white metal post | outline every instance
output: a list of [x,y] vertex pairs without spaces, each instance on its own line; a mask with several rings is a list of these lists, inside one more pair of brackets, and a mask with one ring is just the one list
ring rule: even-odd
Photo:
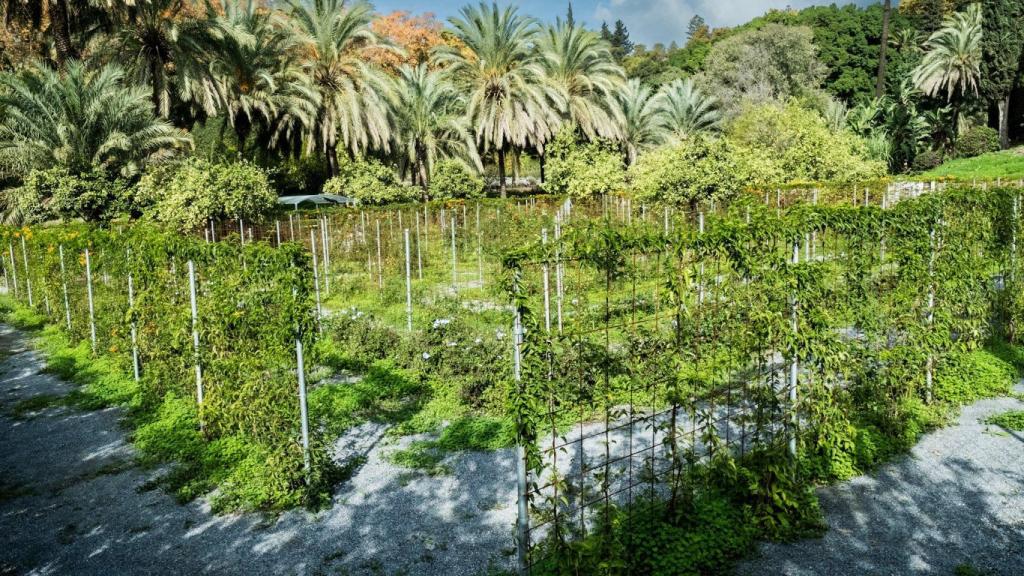
[[30,307],[34,305],[33,299],[33,295],[30,272],[29,268],[25,235],[21,234],[21,245],[23,253],[23,261],[24,267],[26,288],[28,296],[28,302]]
[[412,311],[411,282],[411,260],[410,237],[410,231],[404,228],[405,265],[406,279],[406,298],[407,320],[407,328],[411,333],[413,324]]
[[420,223],[420,217],[418,209],[416,212],[416,246],[417,254],[418,276],[419,280],[423,280],[423,268],[421,244]]
[[192,323],[192,334],[194,354],[195,375],[197,390],[197,404],[201,407],[204,400],[204,392],[200,354],[200,349],[198,324],[197,290],[195,268],[193,260],[189,260],[187,264],[190,288],[190,303]]
[[[549,292],[549,267],[546,254],[545,255],[542,269],[543,279],[544,308],[545,324],[545,331],[550,333],[551,327],[550,297]],[[545,227],[542,231],[542,244],[546,246],[548,238],[548,233]]]
[[[789,387],[789,397],[791,414],[792,434],[789,440],[789,450],[792,456],[796,457],[797,453],[797,441],[796,436],[797,432],[798,420],[796,411],[798,375],[798,357],[796,346],[795,338],[798,328],[798,318],[797,314],[798,304],[798,300],[795,291],[792,297],[791,314],[791,324],[794,337],[794,346],[790,364]],[[799,263],[799,242],[794,240],[792,248],[792,263],[795,265]]]
[[87,287],[87,295],[89,314],[91,347],[94,354],[97,348],[97,341],[95,321],[94,305],[91,270],[91,261],[89,249],[87,247],[84,252],[85,256]]
[[319,283],[319,274],[316,241],[316,235],[315,230],[310,228],[310,241],[314,279],[316,311],[316,318],[318,326],[318,330],[322,333],[322,310]]
[[18,296],[18,285],[16,267],[16,262],[13,249],[13,243],[9,241],[9,252],[13,285],[14,290],[13,293],[16,299]]
[[133,372],[134,378],[137,383],[140,379],[139,352],[137,342],[137,326],[135,318],[134,303],[134,294],[133,275],[129,271],[128,278],[128,300],[130,319],[130,333],[132,348]]
[[[528,502],[527,498],[528,484],[525,448],[521,438],[517,440],[516,455],[517,489],[518,510],[517,515],[517,557],[520,574],[526,574],[528,569],[529,531]],[[521,373],[523,334],[521,317],[517,308],[514,320],[513,334],[514,348],[514,378],[517,386],[521,386],[522,377]]]
[[279,248],[282,244],[281,235],[281,228],[279,220],[275,220],[276,243]]
[[383,289],[383,274],[382,259],[381,236],[380,222],[379,218],[375,220],[376,224],[376,239],[377,259],[378,281],[379,288]]
[[453,211],[451,222],[450,221],[451,241],[452,269],[452,285],[453,291],[457,291],[457,263],[456,240],[456,227],[455,212]]
[[71,318],[68,293],[65,266],[65,259],[64,257],[63,244],[58,244],[59,251],[60,269],[61,275],[63,298],[65,312],[65,316],[67,328],[70,334],[71,328]]
[[[304,364],[303,346],[298,321],[296,321],[295,342],[297,369],[297,374],[300,409],[300,423],[301,427],[304,467],[308,479],[308,475],[310,471],[309,437],[308,426],[308,411],[306,395],[306,388]],[[297,297],[297,290],[293,286],[293,298]]]

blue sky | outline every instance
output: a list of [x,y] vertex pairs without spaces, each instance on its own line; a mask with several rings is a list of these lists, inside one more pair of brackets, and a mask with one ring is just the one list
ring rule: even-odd
[[[602,21],[612,22],[621,18],[626,24],[634,41],[649,44],[659,42],[684,41],[687,23],[694,14],[700,14],[713,27],[738,25],[772,8],[802,8],[812,5],[833,3],[828,0],[573,0],[575,19],[597,28]],[[475,3],[479,0],[441,1],[419,0],[371,0],[380,12],[403,10],[415,13],[431,12],[443,19],[455,13],[468,2]],[[566,13],[567,0],[518,0],[521,11],[549,21]],[[863,6],[878,0],[834,0],[838,4],[855,2]]]

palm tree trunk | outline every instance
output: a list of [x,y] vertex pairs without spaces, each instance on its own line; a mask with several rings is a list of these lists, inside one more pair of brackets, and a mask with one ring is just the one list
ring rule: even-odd
[[49,14],[54,38],[54,42],[57,54],[58,65],[63,66],[66,61],[70,59],[76,59],[78,55],[72,42],[70,24],[70,15],[67,7],[66,0],[50,0],[49,5]]
[[884,5],[883,19],[878,70],[876,82],[875,97],[880,98],[884,95],[885,89],[885,81],[887,62],[887,52],[890,28],[891,0],[885,0]]
[[546,166],[546,153],[541,152],[539,156],[540,176],[540,183],[544,185],[546,178],[545,179]]
[[325,151],[328,168],[329,176],[331,178],[337,177],[339,173],[339,168],[337,158],[337,142],[328,142],[325,147]]
[[167,118],[169,110],[164,110],[161,105],[161,94],[163,85],[162,74],[162,62],[155,58],[149,61],[150,69],[150,74],[152,85],[152,100],[155,112],[159,117]]
[[506,153],[503,145],[502,147],[498,149],[498,170],[499,180],[500,198],[507,198],[506,179],[506,170],[505,165]]
[[1000,145],[1003,150],[1009,148],[1008,115],[1011,95],[1008,92],[1005,97],[1001,99],[997,102],[999,127],[999,135]]

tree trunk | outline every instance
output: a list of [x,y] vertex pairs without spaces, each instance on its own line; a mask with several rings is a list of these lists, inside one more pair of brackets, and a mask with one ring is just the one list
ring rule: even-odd
[[70,15],[67,8],[66,0],[50,0],[49,5],[49,13],[57,56],[58,65],[62,67],[69,59],[77,59],[78,55],[72,42],[70,24]]
[[339,173],[339,168],[337,158],[337,142],[328,142],[325,147],[325,151],[328,168],[329,176],[331,178],[337,177]]
[[1009,147],[1009,121],[1010,93],[1007,93],[1005,97],[1001,99],[997,102],[998,111],[999,133],[1000,147],[1005,150]]
[[506,170],[505,165],[506,153],[503,145],[498,151],[498,170],[499,180],[500,198],[507,198],[506,177]]
[[152,88],[152,100],[155,112],[159,116],[165,118],[169,117],[169,109],[164,109],[161,104],[161,95],[163,83],[162,78],[162,62],[157,59],[150,60],[150,69]]
[[885,0],[884,5],[883,20],[878,69],[876,82],[875,97],[880,98],[885,94],[885,81],[887,62],[887,50],[889,41],[891,6],[891,0]]
[[544,184],[546,180],[546,154],[542,152],[539,156],[540,178],[540,183]]

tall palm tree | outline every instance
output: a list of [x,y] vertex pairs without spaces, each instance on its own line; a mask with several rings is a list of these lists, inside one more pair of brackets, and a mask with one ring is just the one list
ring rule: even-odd
[[564,99],[556,88],[544,81],[544,71],[540,54],[533,46],[539,28],[533,19],[520,15],[514,6],[501,9],[494,3],[481,2],[478,6],[467,6],[461,9],[460,15],[449,20],[460,46],[443,48],[437,53],[436,63],[444,68],[456,87],[466,98],[466,114],[474,129],[478,147],[483,153],[496,152],[501,195],[506,196],[506,155],[511,150],[547,140],[558,122],[558,111]]
[[621,122],[620,111],[615,98],[625,85],[625,71],[614,60],[609,46],[595,33],[577,25],[558,20],[555,25],[544,28],[538,39],[537,46],[542,58],[546,79],[558,89],[564,97],[562,119],[577,127],[590,139],[619,137]]
[[435,162],[440,158],[457,158],[479,171],[483,171],[473,136],[464,113],[464,103],[452,85],[444,80],[440,72],[432,71],[424,64],[413,67],[405,65],[399,69],[397,102],[395,107],[396,121],[395,135],[405,163],[411,168],[414,181],[427,190]]
[[653,90],[638,79],[630,79],[618,95],[621,112],[620,142],[625,153],[627,164],[631,165],[635,163],[641,151],[662,143],[667,132],[659,102]]
[[353,155],[371,148],[387,149],[391,138],[392,122],[389,114],[392,84],[382,70],[369,63],[363,56],[364,50],[388,48],[369,27],[373,17],[373,8],[362,1],[349,6],[342,0],[313,0],[312,4],[293,4],[292,16],[302,57],[301,66],[319,95],[312,134],[317,146],[326,154],[331,177],[338,174],[337,151],[339,143]]
[[274,134],[272,141],[286,131],[304,129],[314,124],[320,96],[303,72],[299,60],[299,47],[294,34],[288,30],[279,11],[263,8],[258,0],[226,0],[221,15],[212,4],[208,8],[208,18],[215,21],[220,33],[209,56],[207,90],[216,96],[218,112],[223,111],[236,134],[240,147],[245,148],[249,136],[256,130]]
[[676,138],[685,138],[699,132],[719,129],[722,118],[717,99],[704,93],[696,87],[691,79],[682,79],[671,82],[660,89],[656,97],[668,131]]
[[965,99],[972,94],[977,94],[981,75],[982,47],[982,12],[979,4],[972,4],[963,12],[954,13],[944,21],[943,27],[932,34],[925,44],[926,53],[912,75],[914,83],[922,92],[930,96],[944,95],[953,105],[953,135],[958,132],[960,110]]
[[131,4],[120,5],[114,16],[118,26],[112,42],[105,39],[100,48],[108,57],[123,62],[138,84],[150,84],[152,91],[152,102],[159,114],[165,118],[169,117],[174,102],[194,102],[205,114],[215,114],[217,101],[216,94],[210,89],[211,84],[203,81],[206,72],[202,56],[210,50],[218,33],[215,26],[217,20],[204,17],[199,11],[195,0],[146,0]]
[[112,65],[93,70],[78,61],[68,61],[63,72],[57,72],[41,62],[18,73],[0,74],[0,157],[0,174],[21,176],[33,169],[63,168],[73,173],[83,173],[96,166],[124,175],[137,174],[147,163],[164,159],[191,145],[188,134],[155,117],[146,88],[128,85],[121,69]]

